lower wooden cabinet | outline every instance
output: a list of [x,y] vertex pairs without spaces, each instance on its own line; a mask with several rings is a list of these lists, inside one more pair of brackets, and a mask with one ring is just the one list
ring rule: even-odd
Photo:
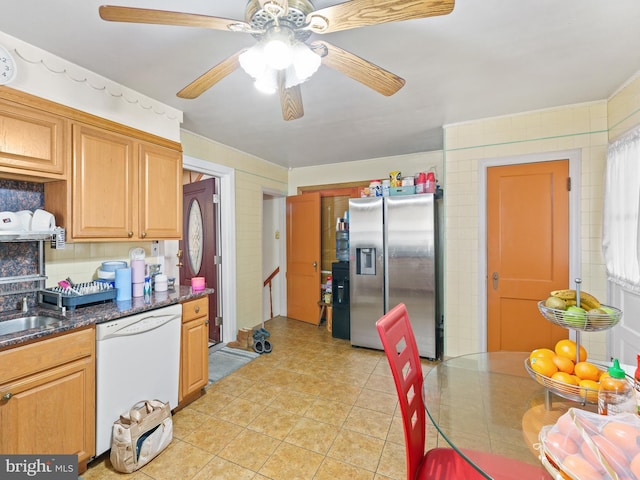
[[208,383],[208,295],[200,298],[183,303],[181,342],[181,354],[179,400],[179,407],[183,406],[197,398],[201,395],[203,389]]
[[7,454],[77,454],[80,474],[85,471],[88,460],[95,455],[95,330],[91,328],[77,331],[0,352],[0,452]]

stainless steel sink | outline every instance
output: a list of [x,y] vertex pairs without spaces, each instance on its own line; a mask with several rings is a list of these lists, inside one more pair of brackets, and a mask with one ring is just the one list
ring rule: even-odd
[[17,332],[39,328],[52,328],[59,325],[62,320],[58,318],[46,316],[30,316],[26,317],[22,317],[10,320],[0,321],[0,336]]

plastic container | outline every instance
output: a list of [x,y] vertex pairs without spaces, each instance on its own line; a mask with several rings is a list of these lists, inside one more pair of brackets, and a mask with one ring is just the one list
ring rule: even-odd
[[336,257],[338,261],[349,261],[349,234],[348,230],[340,230],[336,232]]
[[324,302],[328,304],[332,303],[331,302],[332,292],[332,277],[333,276],[329,275],[326,280],[324,296]]
[[393,171],[389,173],[390,187],[397,187],[401,186],[401,172],[399,171]]
[[390,181],[386,179],[384,180],[382,180],[382,196],[385,197],[389,196],[390,194]]
[[380,181],[378,180],[374,180],[370,182],[369,189],[369,195],[372,197],[381,197],[382,195],[382,185]]
[[637,367],[634,374],[634,384],[636,396],[637,404],[637,412],[639,416],[640,414],[640,354],[638,354],[637,357]]
[[154,290],[157,292],[162,292],[167,291],[168,287],[168,279],[166,275],[162,274],[159,274],[154,276]]
[[420,172],[416,177],[414,182],[415,184],[416,190],[416,194],[419,194],[426,193],[426,181],[427,176],[425,172]]
[[635,389],[632,383],[626,379],[625,371],[619,365],[618,359],[614,359],[613,364],[608,370],[608,377],[600,378],[600,388],[598,394],[598,413],[602,415],[616,415],[624,413],[632,413],[637,414],[638,408],[636,398]]
[[433,172],[429,172],[426,177],[425,192],[426,193],[435,193],[436,189],[436,184],[435,175]]

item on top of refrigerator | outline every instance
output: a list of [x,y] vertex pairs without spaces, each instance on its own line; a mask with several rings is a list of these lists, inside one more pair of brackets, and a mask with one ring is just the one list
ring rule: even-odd
[[426,181],[427,176],[425,172],[421,172],[416,175],[416,177],[414,181],[416,189],[416,194],[419,194],[426,193]]
[[401,186],[414,186],[414,177],[410,176],[405,176],[407,177],[403,177],[402,180]]
[[382,180],[382,196],[385,197],[389,196],[390,182],[391,181],[387,179],[383,179],[385,180]]
[[428,193],[435,193],[436,189],[436,185],[435,174],[432,172],[428,172],[426,178],[425,192]]
[[390,196],[407,195],[412,195],[416,193],[416,187],[414,186],[401,186],[397,187],[390,187]]
[[382,185],[380,181],[378,180],[373,180],[370,182],[369,189],[369,195],[372,197],[378,197],[382,196]]
[[393,171],[389,173],[390,185],[390,187],[396,187],[401,186],[401,172],[399,171]]

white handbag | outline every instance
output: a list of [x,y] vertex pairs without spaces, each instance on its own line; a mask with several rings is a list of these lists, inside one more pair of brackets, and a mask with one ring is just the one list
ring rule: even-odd
[[115,470],[125,473],[130,473],[142,467],[158,455],[171,443],[173,430],[171,412],[169,403],[164,403],[158,400],[145,400],[134,405],[129,412],[122,414],[113,426],[110,460]]

